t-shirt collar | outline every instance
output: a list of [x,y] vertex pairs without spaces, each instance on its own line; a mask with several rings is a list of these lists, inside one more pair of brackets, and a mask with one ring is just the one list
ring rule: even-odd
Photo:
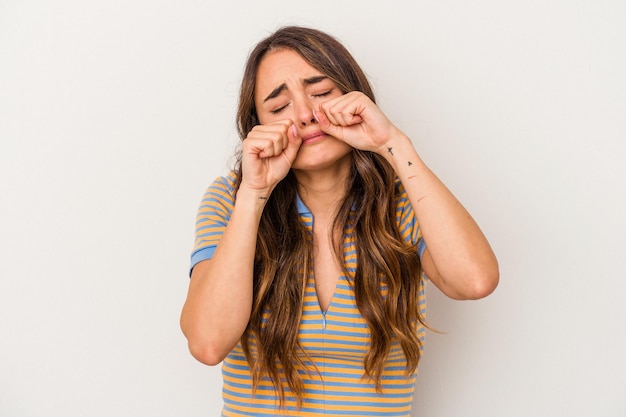
[[310,209],[306,206],[300,197],[299,194],[296,194],[296,202],[299,214],[302,215],[307,214],[311,214],[311,213]]

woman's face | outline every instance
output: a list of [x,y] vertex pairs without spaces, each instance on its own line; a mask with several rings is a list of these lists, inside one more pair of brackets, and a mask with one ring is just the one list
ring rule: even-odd
[[352,148],[344,142],[322,132],[313,114],[313,109],[319,112],[319,105],[325,101],[343,95],[335,83],[309,64],[297,53],[289,49],[283,49],[270,52],[262,59],[257,71],[255,94],[254,100],[260,124],[268,124],[279,121],[288,120],[292,121],[296,127],[299,135],[303,140],[297,156],[292,166],[294,169],[313,170],[326,168],[342,160],[351,153]]

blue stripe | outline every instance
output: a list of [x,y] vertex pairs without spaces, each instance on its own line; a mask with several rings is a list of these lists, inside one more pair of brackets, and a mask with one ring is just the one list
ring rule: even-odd
[[[323,337],[305,337],[307,336],[301,338],[308,343],[326,344],[324,348],[324,352],[337,351],[341,352],[343,348],[344,349],[351,352],[356,350],[349,348],[352,347],[361,347],[366,348],[368,344],[358,341],[344,340],[332,342],[327,339]],[[327,346],[330,343],[344,346],[341,348],[331,348]],[[367,338],[361,336],[355,333],[350,337],[361,337],[362,339],[367,340]],[[334,332],[334,334],[344,336],[345,334],[341,332]],[[311,345],[311,349],[318,350],[319,348],[312,346]],[[308,349],[305,345],[304,350]]]

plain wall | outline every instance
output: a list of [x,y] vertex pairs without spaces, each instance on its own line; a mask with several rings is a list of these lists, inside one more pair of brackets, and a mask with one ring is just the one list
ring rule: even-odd
[[221,369],[203,366],[191,357],[177,322],[186,293],[196,209],[207,184],[229,168],[235,144],[234,113],[243,63],[252,45],[282,24],[303,24],[326,30],[345,42],[370,77],[382,108],[413,140],[423,158],[474,215],[491,242],[500,261],[501,283],[495,293],[481,301],[458,302],[444,298],[433,286],[428,289],[430,323],[446,334],[429,332],[417,384],[413,415],[435,417],[626,416],[626,243],[626,3],[621,0],[553,1],[290,1],[0,0],[0,415],[4,417],[218,416],[221,400]]

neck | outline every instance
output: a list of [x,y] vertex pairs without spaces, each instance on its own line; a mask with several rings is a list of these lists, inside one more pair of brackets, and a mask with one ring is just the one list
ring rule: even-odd
[[352,161],[351,158],[345,158],[336,164],[326,169],[313,171],[307,170],[293,170],[298,183],[298,192],[305,205],[310,209],[314,216],[318,217],[323,216],[333,216],[346,195],[346,185],[350,174]]

